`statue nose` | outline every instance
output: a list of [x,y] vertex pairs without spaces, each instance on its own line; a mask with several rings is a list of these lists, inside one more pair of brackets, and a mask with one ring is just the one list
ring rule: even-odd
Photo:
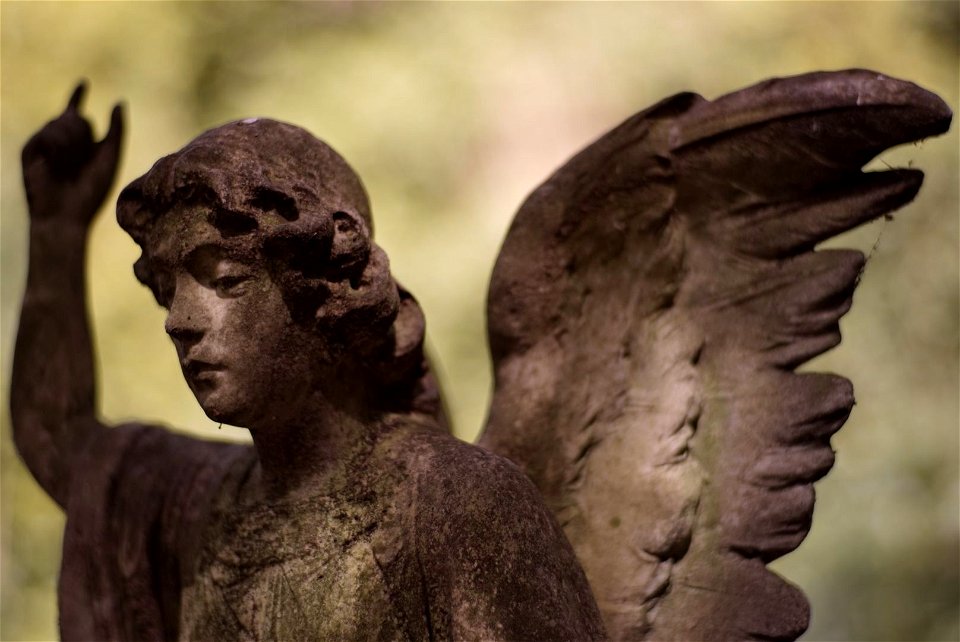
[[202,337],[203,333],[200,329],[196,328],[179,325],[169,324],[169,318],[165,325],[165,329],[168,335],[174,340],[182,344],[188,344],[196,342]]
[[187,344],[198,341],[203,335],[205,327],[205,315],[200,304],[198,292],[192,292],[189,287],[177,287],[177,291],[170,302],[168,314],[164,324],[165,330],[170,337],[178,342]]

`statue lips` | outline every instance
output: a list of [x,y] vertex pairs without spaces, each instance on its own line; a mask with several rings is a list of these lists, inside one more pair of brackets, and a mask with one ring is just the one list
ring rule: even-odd
[[188,359],[181,362],[182,369],[191,384],[198,390],[207,390],[213,387],[217,378],[217,373],[224,370],[225,366],[196,359]]

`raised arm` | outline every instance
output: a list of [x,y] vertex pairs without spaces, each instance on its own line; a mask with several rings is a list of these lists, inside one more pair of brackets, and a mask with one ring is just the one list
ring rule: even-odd
[[22,306],[12,373],[11,406],[14,440],[20,454],[37,481],[56,502],[65,507],[68,494],[71,457],[94,432],[104,429],[97,416],[92,347],[86,308],[85,258],[87,233],[114,180],[118,164],[123,130],[121,105],[113,108],[109,131],[101,142],[94,141],[89,123],[78,112],[86,87],[82,84],[75,89],[64,112],[41,129],[28,142],[22,152],[23,173],[30,218],[28,278]]

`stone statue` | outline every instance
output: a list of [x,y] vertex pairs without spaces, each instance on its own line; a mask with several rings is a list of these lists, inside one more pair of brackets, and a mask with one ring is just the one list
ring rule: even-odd
[[713,101],[683,93],[638,113],[575,156],[530,196],[516,215],[493,274],[487,309],[496,388],[479,448],[449,435],[438,389],[423,354],[424,320],[415,299],[392,279],[360,180],[336,152],[298,127],[265,119],[240,120],[206,132],[122,190],[117,207],[119,223],[143,249],[133,271],[168,311],[166,325],[190,388],[209,417],[250,429],[253,446],[209,442],[138,424],[107,428],[97,417],[83,273],[86,233],[116,174],[124,125],[118,106],[105,139],[96,143],[79,110],[84,88],[77,88],[63,114],[40,130],[23,149],[24,176],[31,218],[29,275],[17,341],[11,398],[16,443],[32,474],[68,514],[59,593],[63,639],[390,640],[794,639],[805,629],[809,610],[801,592],[767,570],[764,564],[798,546],[810,526],[814,483],[833,464],[829,438],[845,421],[853,402],[849,381],[832,375],[796,374],[794,368],[840,342],[837,321],[848,308],[864,259],[857,251],[813,251],[817,242],[906,204],[918,191],[922,176],[916,169],[864,174],[860,167],[884,148],[947,131],[951,112],[937,97],[909,83],[860,69],[772,80]]

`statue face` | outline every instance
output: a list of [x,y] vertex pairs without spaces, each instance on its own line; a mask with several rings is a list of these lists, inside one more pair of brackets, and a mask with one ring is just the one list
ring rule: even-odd
[[294,323],[278,287],[270,277],[260,256],[252,249],[249,235],[225,239],[207,220],[205,209],[192,207],[168,213],[155,227],[146,246],[157,280],[161,301],[168,311],[165,328],[175,344],[186,381],[207,415],[213,420],[250,428],[279,420],[296,411],[312,387],[323,340]]

